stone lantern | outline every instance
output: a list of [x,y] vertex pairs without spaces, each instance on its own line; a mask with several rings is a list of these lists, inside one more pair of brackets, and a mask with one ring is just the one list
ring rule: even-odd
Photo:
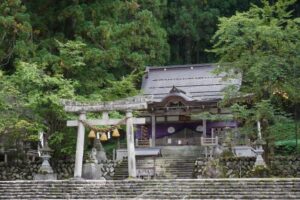
[[262,145],[266,144],[264,143],[266,142],[262,139],[261,128],[260,121],[258,119],[257,124],[258,134],[258,138],[255,143],[256,147],[255,151],[256,155],[255,167],[258,166],[262,166],[266,167],[265,161],[264,160],[262,156],[262,155],[264,152],[263,147],[262,149]]
[[42,164],[37,174],[34,174],[34,180],[57,180],[57,174],[54,173],[52,168],[49,162],[49,160],[51,157],[50,153],[54,151],[53,150],[49,148],[47,142],[46,142],[44,146],[41,150],[41,156],[40,156],[43,160]]
[[254,150],[256,154],[256,157],[255,166],[263,166],[265,167],[266,165],[264,160],[262,156],[262,155],[264,152],[263,147],[262,149],[262,145],[266,144],[265,143],[265,141],[261,139],[258,139],[255,141],[256,149]]

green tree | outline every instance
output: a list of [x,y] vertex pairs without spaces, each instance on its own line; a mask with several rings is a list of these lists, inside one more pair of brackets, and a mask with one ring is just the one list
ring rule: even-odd
[[28,13],[26,13],[26,8],[22,5],[21,0],[3,0],[0,4],[0,69],[4,69],[10,71],[14,71],[14,66],[13,64],[16,58],[23,59],[27,59],[32,56],[32,52],[34,48],[32,41],[32,29],[30,21],[30,17]]
[[[297,1],[293,0],[280,0],[273,4],[268,1],[264,0],[262,8],[254,5],[246,12],[237,12],[234,16],[225,18],[220,18],[219,28],[213,38],[214,44],[212,51],[220,58],[220,67],[216,72],[237,72],[237,74],[242,74],[242,84],[241,93],[251,93],[254,95],[254,103],[258,114],[257,119],[263,120],[264,124],[265,137],[268,139],[272,134],[270,131],[270,118],[272,122],[280,122],[269,115],[267,117],[261,114],[266,110],[271,111],[266,113],[274,113],[271,108],[273,107],[285,110],[290,113],[294,113],[295,119],[297,114],[297,108],[300,102],[299,93],[300,86],[299,82],[300,74],[300,59],[299,55],[300,49],[300,19],[292,17],[292,11],[287,10]],[[273,105],[271,106],[265,105],[265,99]],[[272,130],[274,131],[275,124]]]
[[254,92],[258,99],[265,98],[267,99],[273,96],[280,96],[285,99],[294,103],[299,102],[299,97],[296,91],[299,87],[300,70],[299,65],[300,35],[298,34],[300,29],[299,18],[291,18],[291,11],[288,11],[289,6],[296,2],[293,0],[286,1],[280,0],[271,6],[267,1],[263,1],[264,6],[261,8],[257,6],[252,6],[250,10],[246,12],[238,13],[232,17],[220,19],[219,29],[214,36],[215,45],[212,51],[220,57],[221,67],[218,72],[235,70],[243,74],[243,91],[248,92]]
[[[58,1],[48,0],[41,2],[26,2],[31,17],[35,35],[38,40],[38,46],[37,59],[43,61],[43,63],[51,73],[61,73],[66,78],[78,81],[80,83],[75,91],[80,95],[91,96],[97,96],[103,88],[109,87],[111,81],[117,81],[128,75],[134,70],[138,72],[143,71],[146,65],[161,65],[166,63],[169,58],[169,46],[167,42],[167,36],[166,32],[150,11],[139,5],[137,1],[109,1],[105,0],[99,1]],[[74,57],[80,58],[80,67],[75,62]]]
[[58,0],[32,1],[10,0],[0,1],[0,63],[1,67],[0,102],[0,134],[4,134],[8,137],[20,140],[37,139],[38,130],[44,130],[50,137],[50,145],[56,148],[56,153],[71,153],[75,147],[74,143],[76,135],[72,129],[66,129],[65,122],[67,117],[60,104],[60,98],[100,101],[116,99],[137,94],[137,83],[146,65],[161,65],[167,62],[169,55],[169,49],[166,32],[150,11],[139,5],[137,1],[106,0],[96,1],[78,0],[80,1]]
[[161,9],[165,16],[163,22],[163,24],[168,33],[171,50],[171,58],[170,62],[175,64],[182,63],[197,63],[214,62],[216,59],[212,53],[204,51],[211,47],[213,43],[209,42],[217,29],[218,16],[230,16],[237,10],[246,10],[250,7],[250,2],[258,2],[254,0],[242,0],[244,1],[228,0],[225,1],[221,0],[180,0],[176,1],[172,0],[161,1],[161,6],[166,4],[166,9]]
[[74,90],[72,82],[64,79],[60,76],[54,76],[52,77],[44,73],[36,64],[23,62],[19,62],[16,67],[16,72],[12,75],[2,75],[0,82],[0,134],[2,134],[9,139],[8,144],[13,144],[24,141],[37,141],[39,131],[45,131],[49,135],[62,131],[65,127],[65,121],[66,115],[61,106],[61,98],[74,98]]

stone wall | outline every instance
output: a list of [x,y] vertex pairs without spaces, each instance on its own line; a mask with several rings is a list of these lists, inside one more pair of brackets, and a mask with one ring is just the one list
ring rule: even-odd
[[[33,178],[33,174],[38,172],[38,168],[39,169],[42,162],[40,161],[36,161],[38,162],[27,162],[9,163],[9,164],[2,162],[0,162],[0,181],[9,180],[32,180]],[[57,173],[57,177],[59,180],[72,178],[74,174],[74,160],[60,160],[51,162],[51,163],[54,173]],[[109,160],[101,162],[103,175],[106,179],[111,179],[114,174],[114,170],[117,164],[117,161]]]
[[[9,163],[9,164],[2,162],[0,162],[0,180],[32,180],[33,178],[33,174],[38,172],[39,169],[42,163],[41,161],[36,161],[38,162],[25,162]],[[58,173],[57,174],[58,179],[65,179],[70,178],[73,176],[74,170],[74,162],[70,161],[66,161],[58,160],[60,161],[53,162],[51,163],[54,173]]]
[[101,164],[103,164],[102,169],[102,173],[104,178],[105,176],[105,179],[112,179],[113,175],[114,177],[115,171],[115,167],[119,164],[120,164],[121,161],[107,160],[106,161],[102,161]]
[[247,177],[250,170],[251,171],[253,169],[255,161],[255,158],[251,157],[235,157],[231,158],[221,158],[220,161],[220,165],[222,166],[223,170],[223,174],[225,177],[232,178]]
[[300,156],[296,157],[287,157],[279,156],[281,157],[276,157],[276,159],[272,159],[270,163],[269,167],[273,176],[280,177],[300,177]]
[[209,159],[200,158],[195,162],[194,175],[195,178],[232,178],[247,177],[248,172],[252,169],[254,164],[255,160],[254,158],[242,157],[239,158],[233,157],[229,158]]
[[[243,157],[230,157],[228,158],[220,158],[209,161],[202,158],[198,159],[195,163],[194,173],[194,177],[199,178],[240,178],[253,177],[253,171],[255,160],[255,158]],[[267,168],[267,177],[300,177],[300,157],[275,157],[270,160],[270,163]]]
[[208,160],[204,158],[198,158],[195,162],[194,170],[193,173],[193,177],[196,178],[200,179],[202,178],[206,178],[204,174],[205,168],[208,164],[208,162],[207,164]]

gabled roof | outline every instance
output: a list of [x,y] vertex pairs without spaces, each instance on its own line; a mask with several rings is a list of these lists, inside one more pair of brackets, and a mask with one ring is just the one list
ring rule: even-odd
[[180,96],[184,96],[192,101],[206,102],[207,101],[217,101],[223,99],[223,92],[224,88],[230,85],[235,85],[240,89],[241,82],[241,78],[230,79],[226,80],[224,78],[226,74],[214,74],[213,71],[217,66],[214,64],[196,64],[192,65],[179,65],[173,66],[151,67],[147,67],[145,76],[143,77],[142,88],[143,95],[152,97],[153,102],[162,102],[164,98],[168,97],[168,96],[176,94]]

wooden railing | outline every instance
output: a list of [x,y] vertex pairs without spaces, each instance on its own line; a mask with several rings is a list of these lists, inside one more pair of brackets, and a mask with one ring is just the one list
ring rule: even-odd
[[135,144],[136,147],[150,147],[151,145],[151,139],[136,139]]
[[[210,137],[200,137],[182,138],[167,138],[167,137],[159,139],[156,139],[156,144],[157,146],[174,145],[199,145],[201,144],[203,146],[214,146],[218,145],[219,139],[217,136],[212,138]],[[147,147],[151,146],[151,139],[146,140],[142,140],[138,139],[135,142],[135,146],[138,147]]]
[[201,145],[204,146],[214,146],[218,145],[218,137],[210,138],[212,137],[201,137]]
[[192,145],[200,145],[201,141],[200,142],[200,137],[181,138],[173,138],[163,137],[165,138],[156,139],[156,142],[155,142],[157,146],[171,146]]

